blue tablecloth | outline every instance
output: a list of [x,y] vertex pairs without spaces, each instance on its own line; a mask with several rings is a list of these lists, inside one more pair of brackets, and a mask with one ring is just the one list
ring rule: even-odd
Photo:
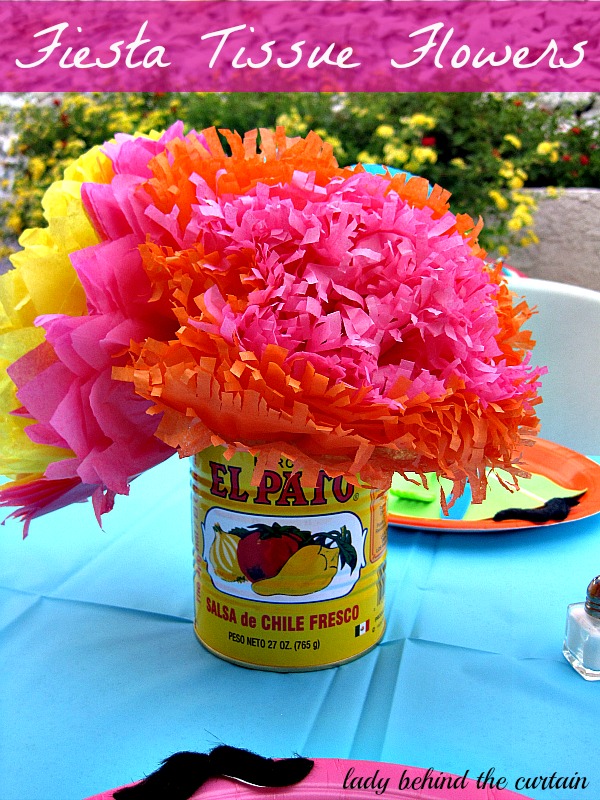
[[387,596],[387,629],[383,642],[364,657],[340,667],[312,673],[284,674],[245,670],[206,652],[193,635],[192,555],[187,464],[173,459],[135,481],[129,498],[119,498],[102,531],[95,524],[89,504],[67,509],[33,523],[29,537],[23,542],[19,525],[8,522],[0,532],[0,628],[2,640],[0,671],[0,800],[75,800],[144,776],[169,754],[180,749],[206,750],[222,742],[255,750],[263,755],[355,758],[413,765],[474,777],[492,767],[508,779],[508,789],[519,776],[587,776],[586,791],[522,791],[536,800],[560,795],[560,800],[596,800],[600,795],[600,767],[595,740],[600,702],[600,685],[584,681],[566,662],[561,652],[567,603],[583,600],[588,580],[600,571],[600,518],[509,533],[467,535],[390,531]]

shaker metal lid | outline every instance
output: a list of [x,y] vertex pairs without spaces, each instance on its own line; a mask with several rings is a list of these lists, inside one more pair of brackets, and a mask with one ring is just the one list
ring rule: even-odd
[[587,589],[586,603],[585,604],[586,611],[592,615],[600,618],[600,574],[591,581]]

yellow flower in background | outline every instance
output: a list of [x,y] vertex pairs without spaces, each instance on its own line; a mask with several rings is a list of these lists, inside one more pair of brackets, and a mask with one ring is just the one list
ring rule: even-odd
[[556,187],[552,186],[548,186],[547,188],[546,186],[546,196],[550,198],[555,199],[560,196],[560,192],[559,191]]
[[86,314],[85,294],[69,258],[70,252],[98,243],[99,239],[88,219],[81,200],[81,184],[85,181],[108,183],[113,175],[109,159],[96,147],[79,159],[65,171],[65,179],[51,185],[44,195],[42,205],[47,227],[25,230],[18,241],[24,249],[10,257],[14,268],[0,277],[0,414],[4,418],[0,430],[1,474],[17,478],[25,472],[33,474],[43,473],[50,462],[69,456],[67,452],[57,448],[34,445],[23,430],[32,421],[9,414],[19,406],[14,385],[6,373],[7,367],[43,341],[44,331],[33,324],[38,316],[49,313],[61,313],[75,316]]
[[342,144],[341,140],[337,136],[328,134],[326,130],[322,128],[317,128],[314,132],[318,134],[322,139],[333,147],[335,155],[339,160],[345,153]]
[[502,162],[502,165],[498,172],[499,176],[504,178],[509,179],[513,177],[515,173],[513,162],[506,160]]
[[365,164],[372,164],[377,163],[378,159],[366,151],[361,151],[357,157],[357,162]]
[[83,113],[83,117],[84,121],[88,122],[92,122],[103,114],[104,110],[98,105],[90,105],[86,107]]
[[508,185],[511,189],[516,190],[521,189],[524,185],[524,183],[528,176],[526,172],[523,169],[519,168],[514,172],[514,175],[507,181]]
[[387,142],[383,149],[384,160],[391,165],[395,163],[400,164],[405,164],[409,157],[409,153],[406,147],[394,145]]
[[437,153],[431,147],[415,147],[412,151],[412,157],[419,165],[427,163],[435,164],[437,160]]
[[70,155],[77,156],[87,147],[86,142],[79,138],[75,138],[70,140],[66,145],[62,152]]
[[525,204],[518,204],[515,208],[513,212],[513,218],[520,220],[523,226],[533,224],[533,218],[529,207]]
[[520,139],[516,135],[509,133],[504,135],[503,139],[514,146],[517,150],[522,148],[522,143]]
[[379,136],[379,137],[388,139],[392,137],[395,131],[393,127],[387,124],[382,124],[377,127],[375,131],[375,135]]
[[534,210],[537,206],[535,199],[531,194],[526,194],[516,191],[512,191],[511,196],[512,200],[518,203],[524,204]]
[[29,160],[28,165],[29,171],[31,175],[33,182],[37,183],[41,178],[45,171],[46,167],[43,160],[35,155]]
[[21,230],[21,218],[19,214],[13,211],[6,219],[6,225],[12,233],[19,234]]
[[164,128],[167,120],[167,113],[163,110],[159,109],[155,109],[148,114],[139,124],[139,130],[136,134],[141,132],[146,133],[150,132],[154,129],[159,128]]
[[555,163],[558,161],[559,157],[558,151],[560,147],[560,143],[557,141],[548,142],[550,141],[545,141],[540,143],[539,143],[536,149],[536,153],[539,155],[543,155],[548,156],[551,163]]
[[461,157],[458,157],[451,159],[450,164],[462,170],[463,170],[467,169],[467,165],[463,158],[459,158]]
[[512,217],[507,223],[508,229],[514,232],[522,229],[523,225],[522,221],[518,218]]
[[307,132],[308,128],[308,124],[304,121],[297,109],[298,108],[292,107],[289,112],[280,114],[277,118],[276,125],[285,127],[292,135],[301,135]]
[[509,205],[509,201],[497,190],[493,189],[488,192],[488,196],[493,200],[497,208],[502,211],[508,209]]
[[436,121],[434,117],[421,113],[415,113],[409,117],[405,117],[401,119],[402,122],[410,127],[417,128],[421,128],[429,130],[435,127]]
[[528,230],[524,236],[519,240],[519,244],[523,247],[527,247],[533,244],[539,244],[539,239],[533,230]]
[[122,110],[117,110],[110,114],[109,121],[111,126],[116,130],[130,132],[136,123],[135,118],[127,112]]
[[509,248],[505,245],[501,245],[497,248],[499,256],[504,257],[508,255],[509,253]]
[[83,94],[75,93],[67,93],[63,98],[63,108],[68,111],[71,111],[87,106],[89,102],[87,98]]

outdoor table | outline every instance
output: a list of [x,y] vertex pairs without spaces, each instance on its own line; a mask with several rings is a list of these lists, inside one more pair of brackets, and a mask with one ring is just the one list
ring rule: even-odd
[[89,503],[71,507],[34,521],[24,542],[20,524],[10,520],[0,532],[0,800],[76,800],[145,777],[168,755],[180,750],[206,751],[221,743],[251,749],[265,756],[361,759],[417,766],[474,778],[493,769],[514,791],[517,778],[548,776],[586,776],[588,788],[564,792],[520,788],[524,795],[541,800],[550,796],[566,800],[594,800],[600,796],[600,768],[596,739],[600,685],[584,681],[562,657],[562,644],[567,604],[583,600],[588,581],[600,571],[600,517],[509,532],[459,534],[413,531],[390,526],[386,599],[387,628],[383,641],[363,657],[341,666],[314,672],[284,673],[249,670],[217,658],[201,646],[193,633],[193,574],[188,463],[173,458],[132,482],[130,498],[120,497],[99,530]]

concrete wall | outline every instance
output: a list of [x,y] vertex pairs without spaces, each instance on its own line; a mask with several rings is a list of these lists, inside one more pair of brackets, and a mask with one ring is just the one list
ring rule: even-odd
[[523,248],[512,248],[507,262],[532,277],[576,285],[600,291],[600,189],[564,189],[558,198],[552,199],[545,196],[544,190],[530,190],[539,202],[534,229],[540,240],[539,244]]

